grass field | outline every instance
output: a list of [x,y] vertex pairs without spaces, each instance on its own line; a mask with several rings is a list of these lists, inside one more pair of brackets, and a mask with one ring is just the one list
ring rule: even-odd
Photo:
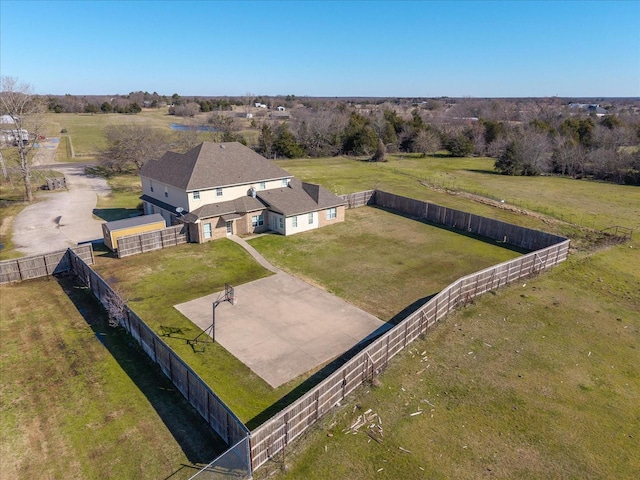
[[[471,204],[466,198],[455,194],[457,190],[476,194],[530,210],[543,215],[586,227],[600,229],[618,225],[640,230],[640,190],[635,187],[556,177],[513,177],[493,174],[493,160],[488,158],[473,158],[455,159],[444,157],[389,156],[389,161],[384,163],[372,163],[341,157],[313,160],[281,160],[276,163],[303,180],[319,183],[339,194],[375,188],[428,201],[521,225],[576,237],[578,233],[568,225],[555,225],[534,216],[524,216],[517,213],[480,204]],[[453,190],[452,194],[443,193],[442,188]],[[424,186],[421,182],[440,188],[435,189]]]
[[385,321],[390,321],[406,307],[435,293],[462,276],[517,257],[518,253],[498,246],[405,218],[383,210],[366,207],[349,211],[345,222],[329,228],[289,237],[267,235],[250,240],[251,244],[278,267],[316,284]]
[[94,211],[95,216],[105,221],[110,221],[128,218],[137,213],[141,213],[141,202],[140,198],[141,194],[141,182],[139,176],[129,175],[120,175],[111,177],[107,179],[108,184],[111,189],[111,194],[104,196],[98,196],[96,208]]
[[[460,276],[515,257],[516,252],[433,227],[373,208],[364,208],[351,212],[344,223],[327,228],[290,237],[266,235],[251,242],[277,265],[307,279],[386,321],[391,319],[408,305],[438,291]],[[224,289],[224,283],[237,285],[268,275],[268,271],[259,266],[236,244],[225,239],[200,245],[186,245],[158,252],[130,257],[126,259],[100,258],[96,270],[128,298],[133,309],[158,333],[161,325],[178,327],[193,338],[200,331],[172,306]],[[167,342],[177,351],[235,412],[241,420],[254,427],[291,399],[292,391],[300,392],[301,385],[313,371],[274,390],[217,344],[203,354],[194,352],[184,339],[166,338]],[[412,258],[405,258],[403,252],[414,251]],[[391,288],[385,285],[395,280],[398,284]],[[394,254],[385,254],[393,244]],[[446,244],[447,254],[439,252]],[[378,225],[376,234],[369,233]]]
[[[84,162],[94,159],[100,150],[106,148],[106,140],[104,134],[104,128],[110,125],[137,124],[165,129],[167,132],[171,131],[169,127],[170,123],[187,123],[176,117],[168,115],[167,109],[146,109],[142,112],[134,115],[116,114],[79,114],[63,113],[59,114],[47,113],[48,137],[61,137],[60,151],[57,161],[79,161]],[[70,149],[69,143],[73,146],[74,158],[70,158]],[[63,129],[67,132],[61,133]],[[62,157],[63,153],[67,157]]]
[[[100,151],[106,147],[106,141],[103,130],[110,125],[143,125],[161,129],[168,133],[177,134],[169,127],[173,123],[191,125],[207,123],[208,114],[200,114],[195,118],[176,117],[168,114],[168,108],[161,109],[145,109],[137,114],[93,114],[47,113],[48,131],[48,136],[61,138],[57,160],[62,162],[71,161],[84,162],[94,160]],[[258,131],[254,129],[241,130],[241,132],[249,144],[257,144]],[[211,135],[203,131],[199,136],[200,141],[211,140]],[[71,146],[75,157],[71,157]],[[65,129],[66,133],[60,133]]]
[[[587,256],[576,255],[549,273],[483,297],[446,320],[422,340],[416,341],[379,379],[377,385],[362,387],[342,408],[329,415],[304,440],[289,447],[285,475],[281,459],[256,473],[255,478],[292,478],[319,479],[329,478],[370,479],[425,478],[444,479],[511,478],[528,479],[551,478],[606,478],[629,479],[640,477],[640,372],[640,292],[638,279],[639,249],[625,244]],[[383,444],[376,443],[361,429],[357,435],[343,433],[368,408],[383,418]]]
[[[547,177],[515,179],[489,174],[490,161],[482,159],[394,159],[387,164],[373,165],[345,159],[328,159],[328,165],[295,160],[278,162],[283,167],[307,180],[325,182],[339,193],[347,192],[354,183],[360,188],[380,188],[485,215],[535,227],[571,236],[581,248],[564,264],[543,275],[485,296],[451,317],[422,340],[415,343],[372,385],[365,386],[300,442],[289,447],[287,456],[256,472],[255,478],[475,478],[638,478],[640,474],[639,440],[640,426],[640,375],[636,367],[640,362],[640,252],[634,242],[593,252],[588,243],[592,238],[587,229],[550,221],[548,215],[590,228],[620,224],[637,230],[640,207],[640,191],[636,188]],[[506,201],[544,214],[532,217],[502,211],[443,192],[424,188],[419,180],[438,187],[462,189],[496,199],[490,192],[503,191]],[[362,431],[357,435],[344,433],[367,408],[384,418],[384,441],[379,445]],[[415,167],[419,162],[429,162],[430,167]]]
[[153,479],[161,478],[186,479],[197,471],[189,466],[210,462],[225,446],[167,379],[130,340],[123,332],[107,327],[104,313],[88,290],[76,287],[67,277],[58,281],[46,278],[0,287],[0,333],[3,343],[0,355],[0,427],[1,431],[0,470],[2,478],[24,479],[33,478],[106,479],[138,478]]
[[[276,163],[303,180],[319,182],[338,194],[376,188],[571,237],[574,251],[566,263],[543,275],[483,297],[450,318],[400,356],[375,385],[364,388],[321,423],[315,432],[286,450],[286,475],[278,462],[255,473],[257,478],[313,478],[635,478],[639,478],[640,382],[637,367],[640,362],[640,254],[637,242],[640,213],[639,188],[549,177],[512,178],[492,174],[492,160],[391,156],[388,163],[376,164],[349,159],[283,160]],[[0,351],[2,445],[0,470],[13,478],[169,478],[185,478],[194,472],[184,465],[213,459],[216,448],[203,430],[194,445],[172,418],[184,409],[177,399],[154,395],[173,392],[170,385],[157,388],[164,377],[150,377],[145,357],[123,357],[130,347],[126,339],[93,324],[100,314],[91,298],[56,282],[44,280],[0,287],[0,333],[5,345]],[[251,241],[273,262],[389,319],[414,300],[436,292],[462,260],[455,256],[434,269],[441,279],[411,274],[413,270],[428,272],[415,257],[403,261],[398,251],[420,252],[413,240],[397,244],[394,233],[411,240],[421,236],[419,229],[409,234],[382,211],[367,209],[347,213],[370,228],[368,232],[351,232],[356,224],[347,222],[338,236],[334,227],[302,237],[265,237]],[[189,322],[174,311],[172,304],[218,290],[231,278],[238,283],[267,274],[228,241],[210,243],[197,255],[187,246],[176,247],[161,269],[157,252],[136,256],[130,264],[105,257],[98,259],[106,279],[132,278],[132,307],[153,326]],[[171,344],[200,371],[217,369],[207,380],[252,428],[306,386],[300,379],[273,391],[217,345],[196,356],[182,339]],[[88,115],[51,115],[61,121],[53,130],[67,128],[77,154],[90,156],[100,128]],[[135,178],[111,179],[117,189],[97,208],[103,218],[138,207]],[[380,445],[362,434],[345,436],[342,432],[358,415],[356,404],[379,413],[384,420],[385,440]],[[594,229],[613,225],[635,228],[635,243],[596,250]],[[527,215],[471,200],[458,192],[467,191],[533,211]],[[117,116],[165,127],[174,117]],[[369,266],[376,256],[394,265]],[[383,223],[363,214],[368,210],[382,216]],[[197,432],[198,418],[186,421]],[[239,378],[241,385],[230,385],[228,377]],[[354,258],[354,267],[338,257]],[[12,214],[3,206],[2,217]]]

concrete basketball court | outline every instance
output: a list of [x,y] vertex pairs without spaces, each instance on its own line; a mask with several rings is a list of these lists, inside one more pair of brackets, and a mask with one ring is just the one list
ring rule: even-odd
[[[386,323],[331,294],[285,273],[280,272],[272,276],[235,287],[236,305],[226,302],[220,303],[216,309],[215,340],[274,388],[342,354],[378,329],[386,329]],[[212,303],[223,296],[223,292],[212,294],[174,307],[204,330],[212,324]]]

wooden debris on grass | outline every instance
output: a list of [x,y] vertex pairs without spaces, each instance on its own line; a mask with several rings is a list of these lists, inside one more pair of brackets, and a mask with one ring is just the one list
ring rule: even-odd
[[378,443],[383,443],[383,434],[382,421],[380,417],[370,409],[367,409],[363,414],[359,415],[349,428],[342,430],[343,433],[355,435],[359,433],[361,428],[372,439]]

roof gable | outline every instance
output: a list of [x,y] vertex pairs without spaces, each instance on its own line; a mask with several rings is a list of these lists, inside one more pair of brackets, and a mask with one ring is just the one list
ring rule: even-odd
[[218,187],[256,183],[281,178],[292,178],[291,174],[249,148],[237,142],[228,142],[220,143],[204,142],[183,154],[172,152],[166,152],[160,159],[147,162],[140,171],[141,176],[187,191],[212,189]]
[[299,215],[323,209],[340,206],[346,203],[342,198],[335,195],[319,185],[312,184],[301,182],[296,179],[292,179],[287,187],[262,191],[258,191],[258,198],[268,205],[269,209],[287,216]]

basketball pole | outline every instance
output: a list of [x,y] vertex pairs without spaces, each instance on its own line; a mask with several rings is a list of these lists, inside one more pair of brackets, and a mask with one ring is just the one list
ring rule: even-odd
[[[233,294],[234,290],[232,286],[225,284],[225,293],[224,297],[213,302],[212,307],[212,324],[199,334],[192,340],[187,340],[187,343],[191,345],[196,345],[199,341],[200,336],[207,335],[208,332],[210,332],[212,343],[215,343],[215,320],[216,308],[221,302],[227,301],[233,305],[235,305],[235,297]],[[206,340],[202,343],[204,343],[206,349]]]
[[217,302],[213,302],[212,323],[212,327],[211,325],[212,331],[212,342],[215,343],[215,316],[216,308],[219,303],[219,301],[215,301]]

